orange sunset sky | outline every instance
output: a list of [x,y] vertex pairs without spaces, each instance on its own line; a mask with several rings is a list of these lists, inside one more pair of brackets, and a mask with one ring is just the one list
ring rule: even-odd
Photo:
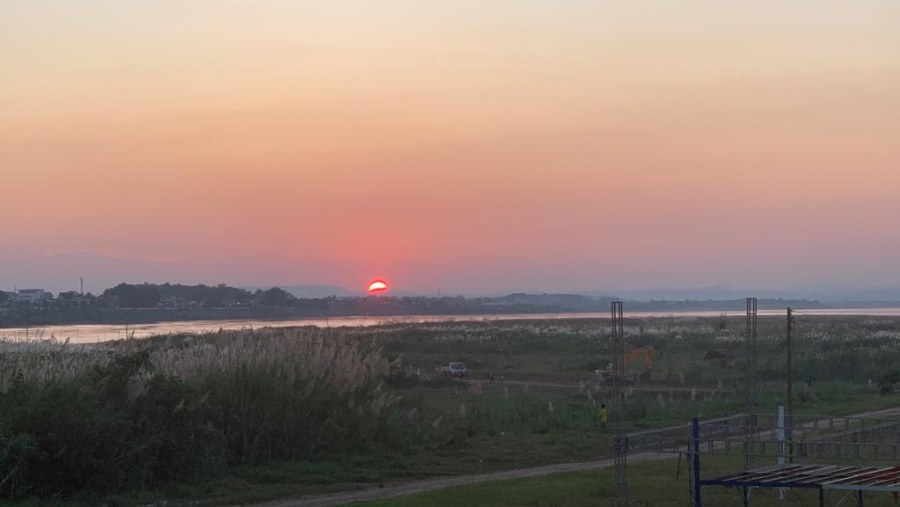
[[361,290],[372,277],[386,276],[398,290],[468,294],[513,291],[582,291],[722,285],[752,289],[786,289],[824,284],[900,284],[900,7],[896,0],[827,1],[383,0],[260,0],[56,1],[6,1],[0,9],[0,288],[77,289],[79,276],[95,292],[121,281],[263,284],[333,284]]

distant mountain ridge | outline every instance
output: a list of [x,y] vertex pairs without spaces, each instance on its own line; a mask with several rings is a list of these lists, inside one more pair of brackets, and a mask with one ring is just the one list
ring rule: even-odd
[[[840,307],[864,307],[895,306],[900,304],[900,286],[855,287],[831,286],[793,290],[745,290],[716,286],[676,289],[596,291],[581,291],[573,293],[521,292],[491,295],[464,294],[465,298],[509,302],[536,297],[559,304],[584,307],[585,303],[575,297],[586,297],[596,301],[624,300],[633,302],[688,301],[732,301],[743,300],[747,297],[755,297],[761,300],[803,302],[815,302],[817,306]],[[364,290],[353,291],[337,285],[289,285],[280,288],[300,299],[331,297],[357,297],[366,295]],[[396,297],[436,297],[432,295],[414,291],[392,290],[390,294]],[[268,287],[244,287],[251,290]]]
[[857,303],[883,303],[896,304],[900,303],[900,286],[887,286],[859,287],[827,286],[793,290],[762,290],[734,289],[716,286],[678,289],[601,291],[582,291],[577,293],[591,297],[604,297],[612,293],[623,299],[637,301],[672,300],[727,300],[754,297],[762,299],[815,300],[832,306],[845,304],[849,306],[857,306]]
[[[678,299],[640,300],[628,298],[629,293],[618,295],[595,295],[550,293],[538,294],[515,293],[497,297],[430,296],[378,295],[358,295],[335,286],[299,286],[250,290],[224,285],[122,284],[105,291],[100,297],[60,298],[29,304],[12,299],[1,301],[0,328],[56,324],[145,323],[180,320],[286,319],[357,316],[542,314],[583,313],[606,314],[610,301],[620,299],[626,302],[626,312],[674,313],[685,312],[741,312],[745,307],[745,298],[713,299]],[[885,302],[877,305],[850,302],[836,303],[805,299],[758,297],[759,309],[773,310],[786,308],[805,309],[900,307],[898,303]]]
[[[290,285],[286,286],[279,286],[281,289],[299,299],[321,298],[330,297],[353,297],[363,295],[363,291],[353,291],[339,286],[331,285]],[[249,286],[244,288],[250,290],[264,289],[272,286]]]
[[[551,296],[560,301],[569,296],[583,296],[598,300],[612,300],[617,299],[640,302],[661,301],[708,301],[713,300],[720,301],[735,300],[753,297],[764,299],[797,301],[802,300],[815,301],[831,306],[843,306],[856,307],[860,306],[895,305],[900,304],[900,285],[885,285],[865,287],[824,285],[817,287],[813,287],[794,290],[762,290],[736,289],[722,286],[694,287],[669,289],[615,290],[593,290],[568,293],[540,292],[523,292],[491,294],[466,293],[460,295],[472,299],[491,299],[514,298],[529,295],[546,297]],[[290,285],[280,287],[297,298],[348,297],[365,296],[365,290],[352,290],[336,285]],[[393,289],[390,294],[399,297],[436,297],[431,293]],[[254,290],[271,286],[248,286],[247,289]]]

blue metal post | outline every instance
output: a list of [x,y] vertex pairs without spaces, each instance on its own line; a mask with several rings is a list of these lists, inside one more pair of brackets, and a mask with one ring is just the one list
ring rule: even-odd
[[693,482],[694,504],[695,507],[702,507],[701,489],[700,480],[701,482],[700,471],[700,428],[699,417],[692,417],[692,440],[693,462]]

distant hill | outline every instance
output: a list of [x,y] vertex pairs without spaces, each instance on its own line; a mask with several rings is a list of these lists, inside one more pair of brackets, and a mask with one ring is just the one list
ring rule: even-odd
[[[280,286],[281,289],[299,299],[323,298],[328,297],[351,297],[363,295],[363,291],[352,291],[339,286],[325,285],[297,285],[293,286]],[[255,290],[262,287],[246,287],[250,290]]]
[[519,308],[539,308],[549,311],[584,312],[593,312],[602,311],[615,298],[607,297],[591,297],[582,295],[566,294],[533,294],[517,293],[501,297],[493,298],[477,298],[484,306],[502,308],[512,307]]
[[[635,293],[585,295],[581,294],[535,294],[517,293],[496,297],[407,296],[400,293],[372,296],[335,286],[312,285],[265,288],[238,288],[225,285],[139,284],[122,283],[105,291],[100,297],[61,297],[35,305],[5,301],[0,309],[0,327],[9,327],[73,323],[133,323],[184,320],[321,318],[346,316],[531,314],[546,313],[591,313],[603,315],[608,312],[610,301],[620,299],[625,302],[625,312],[741,312],[745,307],[745,298],[739,297],[719,298],[674,297],[659,299],[638,299]],[[772,297],[748,291],[747,295],[758,296],[759,309],[801,309],[900,307],[897,303],[883,302],[879,304],[822,302],[818,300],[790,297]]]
[[742,299],[746,297],[756,297],[761,299],[782,300],[795,300],[819,301],[830,306],[846,306],[853,307],[896,306],[900,301],[900,286],[889,286],[891,285],[863,287],[827,286],[819,286],[793,290],[756,290],[734,289],[717,286],[674,289],[606,291],[585,291],[578,294],[592,297],[603,298],[614,292],[617,297],[632,301],[705,301],[712,300],[721,301]]

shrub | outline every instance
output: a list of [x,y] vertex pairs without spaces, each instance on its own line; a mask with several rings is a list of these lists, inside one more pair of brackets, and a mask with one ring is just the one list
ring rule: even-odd
[[320,452],[403,445],[409,423],[398,418],[399,399],[381,387],[392,371],[387,360],[375,349],[341,337],[329,337],[316,331],[275,331],[263,333],[242,332],[200,337],[173,337],[169,340],[123,342],[100,348],[75,348],[62,343],[8,344],[0,349],[4,366],[0,372],[0,497],[67,494],[86,489],[103,492],[151,486],[178,478],[185,479],[204,467],[296,458]]

